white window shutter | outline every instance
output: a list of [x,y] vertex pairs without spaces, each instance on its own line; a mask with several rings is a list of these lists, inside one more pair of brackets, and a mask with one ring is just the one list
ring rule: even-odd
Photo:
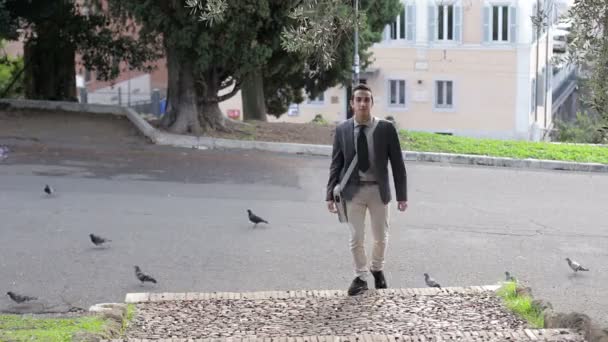
[[428,41],[435,41],[436,31],[437,22],[436,17],[436,6],[429,6],[428,9],[428,19],[429,23],[428,28]]
[[394,37],[395,35],[395,40],[399,40],[400,38],[399,34],[400,32],[400,19],[402,15],[402,13],[395,18],[395,30]]
[[383,33],[383,40],[385,41],[389,41],[390,39],[390,24],[388,25],[386,25],[384,30]]
[[491,21],[490,23],[491,15],[491,7],[487,6],[484,6],[483,9],[483,41],[487,43],[491,41]]
[[416,7],[413,5],[408,5],[406,8],[406,39],[409,41],[415,41],[416,39],[415,29],[416,27],[416,17],[415,13]]
[[458,42],[462,42],[462,17],[463,15],[462,10],[463,10],[462,6],[454,6],[454,40]]
[[510,41],[511,43],[515,43],[518,41],[517,36],[517,8],[515,7],[510,7],[509,10],[510,30],[509,34],[510,36]]

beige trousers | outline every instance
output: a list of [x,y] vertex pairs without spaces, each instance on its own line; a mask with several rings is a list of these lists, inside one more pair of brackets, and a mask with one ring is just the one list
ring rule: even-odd
[[[350,243],[350,249],[354,260],[355,276],[365,280],[369,276],[370,267],[372,271],[383,270],[386,249],[387,245],[389,225],[388,221],[389,215],[389,207],[381,201],[378,185],[362,185],[352,199],[346,203],[348,219],[348,223],[351,232]],[[368,260],[365,248],[365,223],[366,213],[369,209],[372,235],[374,240],[372,253],[371,268],[368,264]]]

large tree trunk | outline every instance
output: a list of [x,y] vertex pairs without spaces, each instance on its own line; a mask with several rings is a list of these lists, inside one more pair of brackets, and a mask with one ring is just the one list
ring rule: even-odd
[[170,47],[164,46],[166,61],[166,65],[168,76],[167,98],[166,105],[165,113],[161,120],[161,127],[167,129],[175,122],[176,118],[176,112],[174,109],[174,103],[177,103],[179,101],[175,95],[179,86],[179,76],[175,73],[179,73],[179,66],[178,61],[174,53],[170,53]]
[[262,73],[260,68],[250,74],[244,79],[241,87],[241,91],[243,111],[243,116],[244,120],[256,120],[267,121],[267,113],[266,109]]
[[199,119],[198,114],[199,110],[198,106],[193,73],[194,73],[194,66],[192,61],[186,59],[180,60],[179,55],[171,48],[166,48],[167,66],[169,78],[168,97],[168,106],[165,116],[161,122],[162,126],[171,132],[180,134],[187,133],[193,133],[199,135],[203,133],[203,128]]
[[199,99],[199,105],[202,110],[199,113],[199,119],[206,129],[221,130],[226,130],[225,118],[219,106],[219,99],[218,95],[220,86],[219,76],[215,70],[208,70],[205,74],[206,77],[197,80]]
[[225,130],[225,119],[217,101],[215,102],[203,103],[202,107],[201,105],[202,110],[199,115],[199,120],[204,123],[205,127],[216,130]]
[[161,126],[174,133],[193,133],[199,135],[208,130],[225,130],[225,118],[219,107],[218,93],[220,84],[217,73],[212,71],[205,73],[207,77],[195,77],[196,71],[192,59],[185,58],[170,47],[165,47],[167,61],[168,79],[167,110],[161,122]]
[[25,92],[26,98],[31,99],[62,101],[77,101],[75,77],[75,47],[56,36],[53,30],[48,30],[40,26],[37,30],[37,37],[26,42],[24,49],[24,63],[27,67],[24,74]]

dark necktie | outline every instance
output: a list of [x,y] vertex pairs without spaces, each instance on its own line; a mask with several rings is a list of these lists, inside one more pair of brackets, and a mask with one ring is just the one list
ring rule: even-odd
[[369,168],[370,164],[369,162],[368,149],[367,138],[365,132],[366,125],[359,125],[359,131],[357,141],[358,165],[360,172],[366,172]]

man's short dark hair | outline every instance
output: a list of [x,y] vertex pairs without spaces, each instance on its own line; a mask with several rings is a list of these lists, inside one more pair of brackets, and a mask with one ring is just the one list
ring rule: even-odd
[[352,91],[353,97],[355,93],[355,92],[359,90],[370,91],[368,92],[372,93],[372,91],[370,87],[365,84],[361,83],[354,87]]

